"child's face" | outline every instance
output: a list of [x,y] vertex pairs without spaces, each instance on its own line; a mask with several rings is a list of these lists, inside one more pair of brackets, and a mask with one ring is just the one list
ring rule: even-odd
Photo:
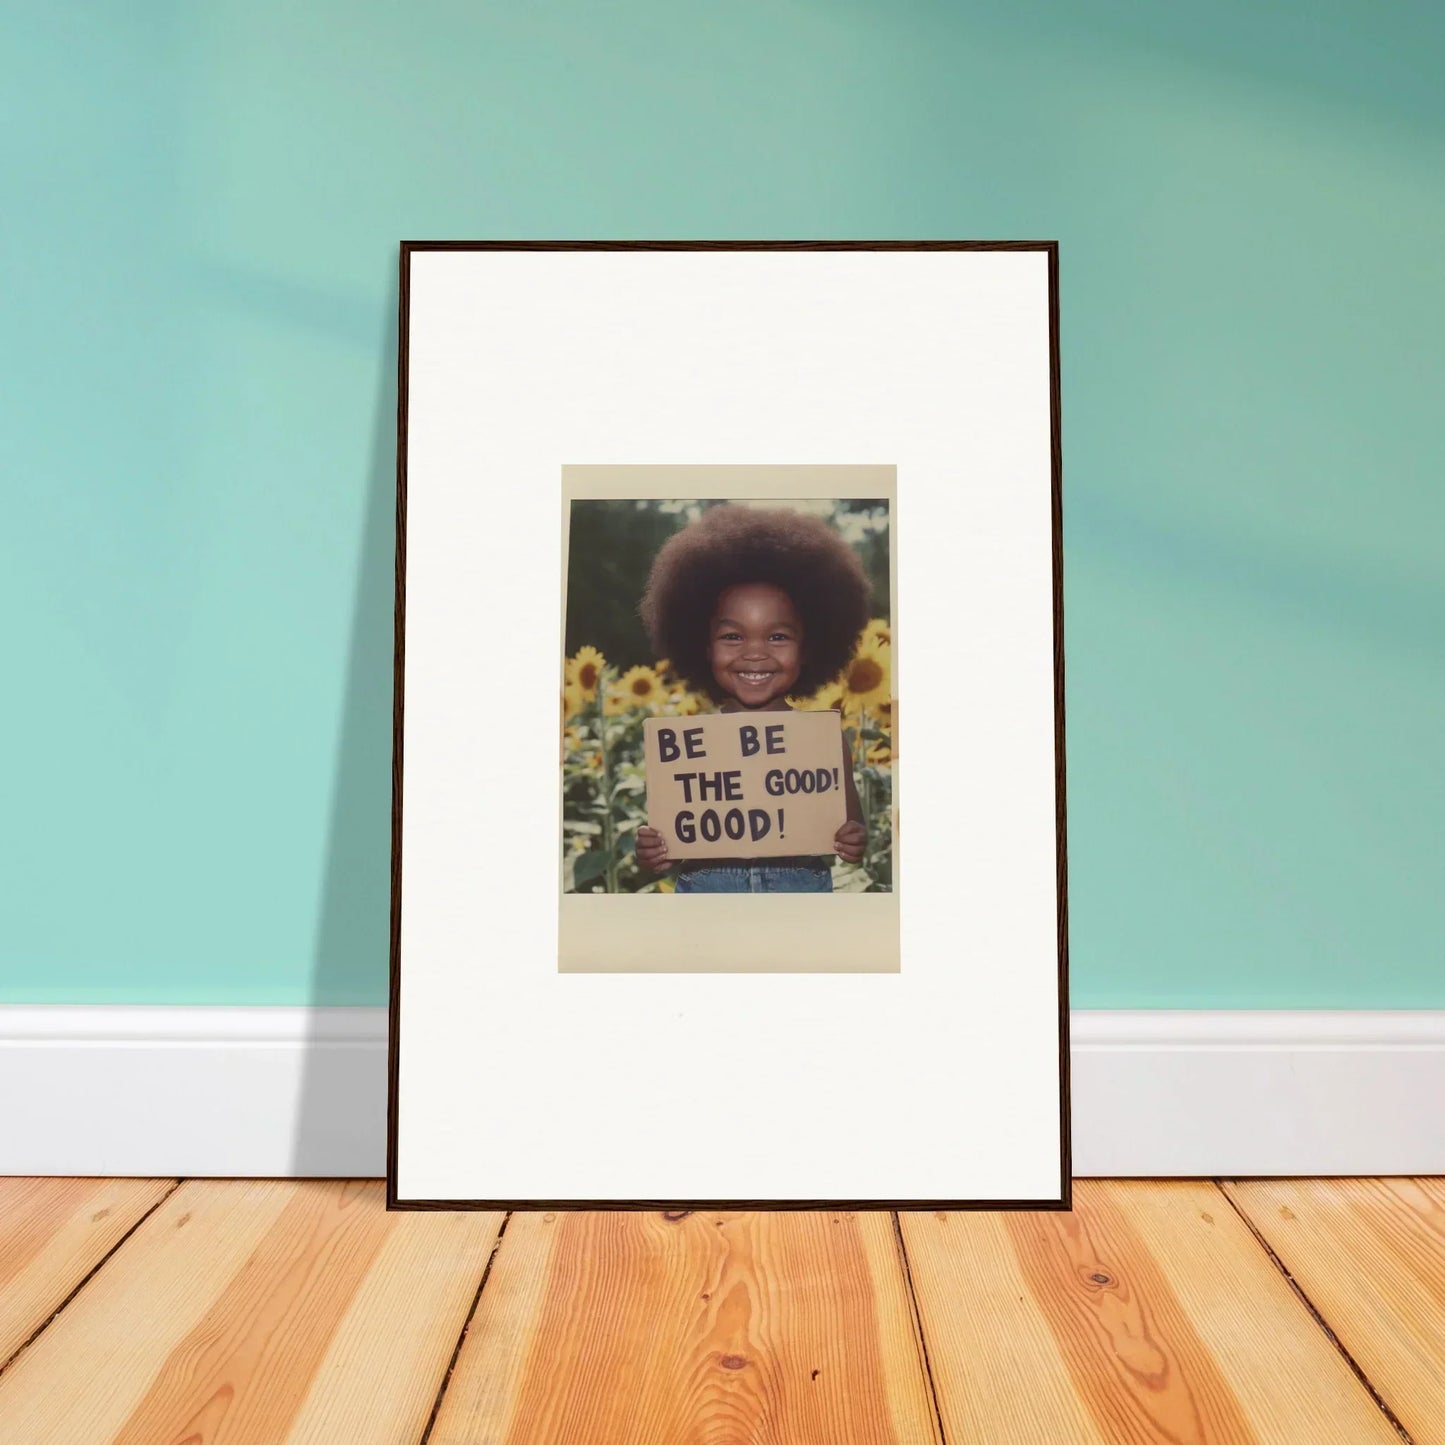
[[800,675],[803,634],[800,620],[788,594],[772,584],[748,583],[728,588],[720,594],[710,623],[709,654],[713,677],[719,688],[746,708],[760,708],[787,696]]

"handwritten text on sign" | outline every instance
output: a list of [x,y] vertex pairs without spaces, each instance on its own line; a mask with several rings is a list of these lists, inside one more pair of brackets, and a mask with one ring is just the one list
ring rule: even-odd
[[643,724],[649,825],[663,833],[671,859],[831,854],[835,832],[846,819],[846,782],[839,715],[835,712],[798,712],[722,713],[697,717],[649,719]]

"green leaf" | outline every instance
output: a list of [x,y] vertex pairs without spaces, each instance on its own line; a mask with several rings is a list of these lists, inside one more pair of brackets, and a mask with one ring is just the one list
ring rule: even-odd
[[574,882],[578,885],[591,881],[605,874],[608,866],[608,857],[605,850],[595,849],[577,856],[573,869]]

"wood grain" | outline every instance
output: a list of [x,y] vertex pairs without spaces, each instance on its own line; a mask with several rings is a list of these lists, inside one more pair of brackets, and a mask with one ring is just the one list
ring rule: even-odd
[[502,1214],[445,1214],[390,1215],[391,1228],[335,1333],[286,1439],[288,1445],[360,1445],[419,1440],[465,1326],[503,1218]]
[[428,1445],[791,1445],[936,1445],[936,1427],[891,1219],[886,1213],[669,1211],[520,1214],[512,1216]]
[[[887,1213],[670,1211],[522,1214],[511,1217],[489,1273],[501,1215],[383,1212],[381,1184],[191,1181],[85,1180],[0,1180],[0,1325],[24,1338],[51,1321],[0,1376],[0,1441],[55,1445],[405,1445],[421,1441],[474,1300],[478,1307],[428,1439],[437,1445],[939,1445],[928,1368],[949,1440],[1087,1445],[1261,1445],[1399,1441],[1372,1387],[1420,1445],[1445,1434],[1445,1181],[1392,1179],[1230,1183],[1226,1194],[1202,1182],[1076,1182],[1074,1213],[907,1213],[900,1220],[905,1260]],[[1241,1214],[1287,1267],[1371,1383],[1363,1384]],[[923,1321],[921,1339],[910,1309],[909,1272]]]
[[1445,1440],[1445,1181],[1438,1179],[1361,1179],[1228,1181],[1224,1189],[1269,1245],[1394,1414],[1416,1441]]
[[47,1321],[129,1230],[175,1187],[176,1180],[0,1178],[0,1367]]
[[1235,1445],[1317,1445],[1326,1439],[1398,1444],[1397,1434],[1219,1191],[1207,1183],[1075,1181],[1073,1214],[904,1214],[901,1223],[946,1436],[1008,1445],[1057,1440],[1086,1445]]
[[344,1421],[347,1445],[420,1436],[500,1223],[499,1216],[413,1218],[386,1214],[380,1184],[195,1181],[177,1190],[0,1381],[0,1439],[64,1441],[68,1445],[234,1445],[342,1438],[332,1432]]

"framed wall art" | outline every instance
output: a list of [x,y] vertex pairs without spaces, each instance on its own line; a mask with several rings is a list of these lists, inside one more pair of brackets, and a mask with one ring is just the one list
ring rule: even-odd
[[808,1207],[1067,1208],[1070,1194],[1057,248],[1053,243],[445,243],[406,243],[401,254],[388,1196],[391,1208]]

